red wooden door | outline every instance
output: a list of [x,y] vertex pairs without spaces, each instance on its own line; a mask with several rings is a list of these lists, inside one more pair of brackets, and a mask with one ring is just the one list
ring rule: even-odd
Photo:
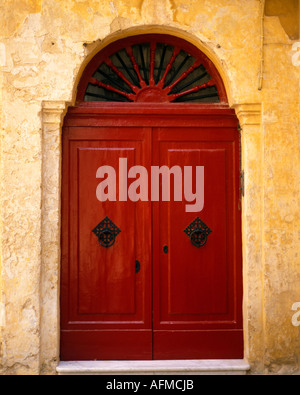
[[[63,177],[63,211],[62,306],[61,354],[63,360],[126,359],[152,359],[151,278],[151,208],[150,203],[134,203],[130,201],[121,202],[117,192],[117,201],[100,202],[95,194],[100,180],[96,178],[98,168],[106,165],[118,170],[120,158],[126,158],[129,167],[137,164],[148,167],[150,163],[150,128],[64,128]],[[108,248],[101,245],[93,231],[107,216],[121,232],[115,238],[114,244]],[[136,274],[136,261],[143,262],[140,271]]]
[[[193,192],[196,193],[196,166],[203,166],[204,180],[199,186],[204,189],[204,201],[199,200],[204,207],[200,213],[186,212],[186,206],[192,204],[186,200],[154,203],[153,215],[154,271],[154,324],[153,351],[154,359],[210,359],[243,358],[243,339],[241,302],[242,298],[240,221],[239,202],[239,141],[237,129],[207,128],[192,128],[156,128],[153,134],[154,148],[154,163],[160,166],[179,166],[183,169],[187,166],[193,166]],[[195,222],[205,224],[209,229],[207,237],[201,240],[201,230],[195,230]],[[192,242],[190,237],[197,237],[197,231],[200,238],[200,246]],[[185,231],[191,225],[195,234],[189,236]]]
[[[95,360],[200,359],[243,358],[241,227],[239,204],[239,140],[236,117],[230,109],[201,110],[191,107],[177,107],[168,113],[165,108],[158,107],[150,109],[146,107],[122,110],[79,108],[71,109],[65,123],[63,137],[62,266],[61,316],[61,360]],[[151,175],[151,166],[179,166],[183,171],[182,188],[184,189],[184,167],[193,167],[193,194],[196,190],[196,166],[204,168],[204,208],[199,212],[187,212],[186,205],[194,204],[185,200],[175,202],[173,191],[169,201],[151,201],[133,202],[120,196],[119,183],[122,177],[118,171],[120,158],[127,158],[128,170],[135,165],[144,166]],[[100,166],[110,166],[116,169],[117,192],[116,201],[99,202],[95,193],[100,180],[95,177]],[[121,230],[111,246],[107,248],[100,244],[93,230],[107,217]],[[210,228],[204,244],[201,231],[189,235],[187,229],[196,220]],[[171,191],[175,185],[171,176]]]

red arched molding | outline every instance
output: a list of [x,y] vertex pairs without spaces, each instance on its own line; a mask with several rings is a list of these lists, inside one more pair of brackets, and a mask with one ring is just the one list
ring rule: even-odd
[[200,103],[229,103],[223,82],[216,68],[210,59],[194,45],[182,39],[168,35],[155,35],[143,35],[131,37],[114,42],[98,53],[88,65],[82,76],[78,86],[77,103],[84,102],[120,102],[173,103],[179,102]]

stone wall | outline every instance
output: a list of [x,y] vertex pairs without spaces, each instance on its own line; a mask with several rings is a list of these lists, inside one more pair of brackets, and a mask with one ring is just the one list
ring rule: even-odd
[[293,64],[293,44],[298,41],[294,33],[287,31],[285,18],[276,16],[276,7],[271,9],[263,19],[263,2],[258,0],[20,0],[3,0],[0,6],[0,69],[1,185],[0,342],[0,374],[53,374],[59,358],[59,333],[60,169],[60,135],[62,118],[69,103],[74,103],[77,83],[85,66],[95,53],[112,41],[131,35],[153,32],[172,34],[193,42],[212,59],[224,79],[231,106],[236,109],[242,128],[243,158],[246,192],[243,204],[243,220],[245,351],[254,373],[300,373],[300,329],[292,325],[292,305],[300,300],[300,206],[299,202],[300,176],[299,85],[300,67]]

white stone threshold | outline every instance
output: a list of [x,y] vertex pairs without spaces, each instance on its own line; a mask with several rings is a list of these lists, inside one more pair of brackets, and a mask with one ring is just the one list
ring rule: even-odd
[[58,375],[246,375],[250,369],[250,365],[243,360],[182,360],[180,361],[74,361],[60,362],[57,368]]

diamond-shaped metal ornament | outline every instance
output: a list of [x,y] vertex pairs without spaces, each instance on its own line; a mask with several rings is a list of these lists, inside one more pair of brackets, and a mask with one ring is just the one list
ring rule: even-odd
[[107,248],[110,247],[115,243],[115,239],[121,231],[107,216],[105,219],[98,224],[92,232],[98,237],[98,242],[99,240],[100,245]]
[[199,248],[205,245],[207,241],[207,237],[212,233],[212,231],[198,216],[184,231],[190,239],[191,243],[198,248]]

